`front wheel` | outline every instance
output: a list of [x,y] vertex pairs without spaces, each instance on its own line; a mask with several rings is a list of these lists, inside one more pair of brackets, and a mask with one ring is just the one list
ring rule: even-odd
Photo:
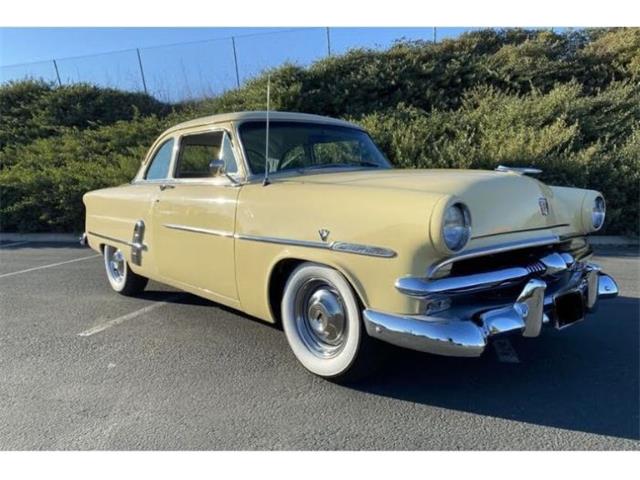
[[377,360],[374,350],[376,341],[366,334],[361,319],[360,308],[356,297],[350,285],[341,273],[329,267],[312,263],[304,263],[297,267],[290,276],[286,284],[282,302],[282,320],[285,333],[292,351],[303,366],[311,372],[319,376],[336,381],[347,382],[354,381],[364,377],[372,371]]
[[104,250],[104,260],[107,277],[112,288],[117,292],[128,296],[137,294],[144,290],[149,280],[145,277],[138,275],[130,269],[123,252],[119,249],[113,246],[105,245]]

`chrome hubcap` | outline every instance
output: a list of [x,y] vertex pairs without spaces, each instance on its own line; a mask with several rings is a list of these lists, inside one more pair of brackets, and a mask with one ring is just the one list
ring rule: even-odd
[[120,283],[124,281],[125,271],[125,258],[121,250],[117,249],[113,247],[107,247],[107,256],[108,272],[110,276],[115,282]]
[[295,305],[296,321],[297,330],[306,346],[315,354],[322,357],[331,357],[337,355],[343,347],[346,337],[347,326],[345,309],[341,296],[335,288],[323,280],[313,279],[306,282],[297,292]]

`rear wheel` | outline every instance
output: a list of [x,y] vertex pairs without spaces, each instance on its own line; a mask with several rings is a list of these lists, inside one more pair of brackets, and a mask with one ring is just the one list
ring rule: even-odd
[[119,249],[113,246],[105,245],[104,250],[104,260],[107,277],[112,288],[117,292],[128,296],[137,294],[144,290],[149,280],[145,277],[138,275],[130,269],[123,252]]
[[345,382],[355,381],[367,375],[373,370],[378,356],[374,355],[375,340],[366,335],[361,318],[361,309],[350,285],[341,273],[329,267],[312,263],[304,263],[295,269],[287,281],[282,301],[282,320],[285,333],[292,351],[303,366],[311,372],[322,377],[336,381]]

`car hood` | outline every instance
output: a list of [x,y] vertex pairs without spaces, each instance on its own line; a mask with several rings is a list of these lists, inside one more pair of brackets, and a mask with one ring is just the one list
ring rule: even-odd
[[[507,233],[542,230],[568,226],[558,213],[559,208],[554,205],[554,193],[552,189],[535,179],[517,173],[476,170],[448,170],[444,169],[400,170],[391,169],[387,170],[363,170],[334,173],[318,173],[292,178],[291,181],[307,183],[349,186],[356,188],[372,188],[418,191],[457,197],[467,205],[471,211],[473,238],[485,237]],[[548,213],[544,216],[540,203],[546,199],[549,207]]]

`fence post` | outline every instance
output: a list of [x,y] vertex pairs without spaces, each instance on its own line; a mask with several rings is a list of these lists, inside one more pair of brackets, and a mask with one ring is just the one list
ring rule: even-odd
[[330,31],[330,27],[326,27],[327,46],[328,56],[331,56],[331,46]]
[[142,64],[140,50],[139,48],[136,48],[137,55],[141,76],[144,90],[145,94],[148,94],[147,87]]
[[237,54],[236,50],[235,37],[231,36],[232,43],[234,60],[236,77],[236,82],[238,89],[240,86],[239,71],[238,67]]
[[436,31],[437,27],[433,27],[433,43],[435,44],[437,41]]
[[62,86],[61,80],[58,67],[55,59],[52,60],[53,63],[57,78],[57,79],[59,86]]

